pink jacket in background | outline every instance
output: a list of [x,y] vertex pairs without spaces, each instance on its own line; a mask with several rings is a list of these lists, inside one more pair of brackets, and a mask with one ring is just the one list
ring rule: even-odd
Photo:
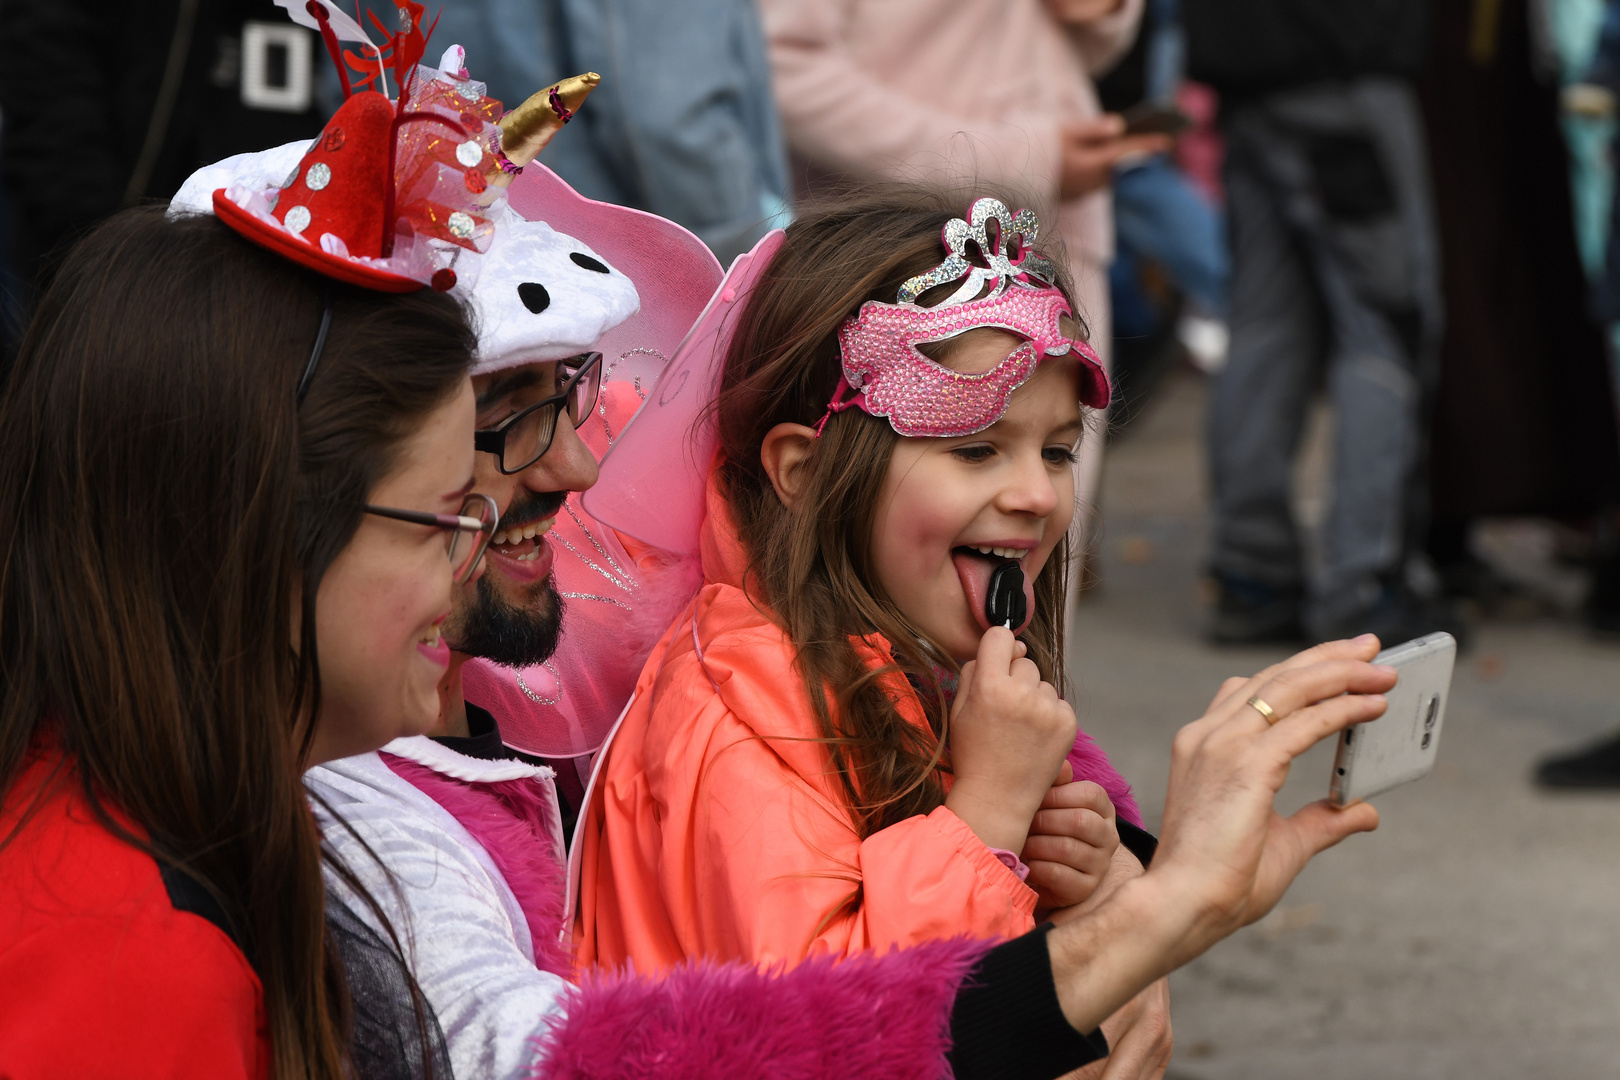
[[1123,0],[1115,13],[1083,27],[1061,24],[1041,0],[760,0],[775,92],[790,149],[814,170],[866,180],[977,181],[1030,195],[1035,210],[1050,227],[1053,210],[1072,262],[1106,267],[1113,254],[1111,199],[1106,189],[1058,206],[1060,132],[1064,125],[1099,115],[1092,77],[1106,71],[1133,44],[1143,0]]

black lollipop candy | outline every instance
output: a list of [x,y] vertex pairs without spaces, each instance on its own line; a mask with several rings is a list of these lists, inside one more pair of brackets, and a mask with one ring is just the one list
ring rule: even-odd
[[1019,564],[1009,560],[995,568],[989,580],[985,606],[987,620],[991,626],[1003,626],[1015,631],[1024,623],[1027,613],[1027,605],[1024,590],[1024,575]]

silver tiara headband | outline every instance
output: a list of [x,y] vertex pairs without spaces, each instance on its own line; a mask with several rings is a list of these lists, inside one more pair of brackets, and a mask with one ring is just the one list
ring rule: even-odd
[[[896,296],[899,303],[914,304],[920,295],[937,286],[960,280],[960,287],[936,307],[945,307],[998,296],[1015,282],[1034,288],[1053,288],[1057,277],[1051,263],[1033,251],[1040,225],[1035,212],[1023,208],[1014,215],[1002,202],[991,197],[974,200],[967,219],[953,218],[944,227],[941,237],[947,249],[947,258],[932,270],[905,281]],[[973,244],[985,265],[981,266],[969,258],[968,244]],[[993,284],[990,292],[980,297],[987,283]]]

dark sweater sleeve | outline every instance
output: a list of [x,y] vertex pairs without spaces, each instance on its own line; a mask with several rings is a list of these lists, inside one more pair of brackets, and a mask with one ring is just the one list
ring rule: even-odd
[[1051,1080],[1108,1055],[1108,1045],[1100,1029],[1087,1036],[1073,1030],[1061,1011],[1052,974],[1047,939],[1052,924],[1044,924],[1032,932],[994,948],[970,971],[957,995],[951,1018],[952,1049],[949,1056],[956,1080]]
[[1135,856],[1145,869],[1150,865],[1158,842],[1156,837],[1142,829],[1123,820],[1117,820],[1116,824],[1121,844]]

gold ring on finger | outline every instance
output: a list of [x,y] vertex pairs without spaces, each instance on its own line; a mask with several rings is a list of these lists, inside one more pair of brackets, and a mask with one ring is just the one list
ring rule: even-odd
[[1255,709],[1266,721],[1270,725],[1277,723],[1279,717],[1273,708],[1257,695],[1248,699],[1247,704]]

